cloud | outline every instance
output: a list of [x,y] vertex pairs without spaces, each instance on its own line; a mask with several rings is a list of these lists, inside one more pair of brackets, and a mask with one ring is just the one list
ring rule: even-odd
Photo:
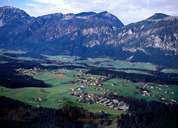
[[105,10],[110,12],[117,16],[122,21],[126,24],[137,21],[142,20],[154,14],[159,12],[161,13],[165,13],[171,15],[178,15],[177,4],[178,6],[178,0],[127,0],[31,0],[31,2],[27,3],[25,7],[24,8],[26,11],[32,15],[37,16],[46,14],[59,12],[66,13],[77,13],[85,11],[91,11],[100,12]]
[[58,6],[50,6],[52,5],[44,6],[40,6],[33,4],[29,4],[31,5],[27,5],[29,6],[24,9],[24,10],[33,16],[37,16],[35,17],[39,16],[53,13],[57,13],[61,12],[67,14],[65,13],[70,13],[76,11],[76,8],[75,10],[69,6],[67,5],[63,6],[59,8]]
[[65,0],[33,0],[33,2],[44,4],[52,4],[56,5],[59,4],[64,3]]
[[60,12],[65,13],[70,13],[75,12],[77,11],[78,13],[77,8],[73,8],[71,5],[66,3],[65,0],[34,0],[30,3],[27,3],[25,7],[24,9],[23,7],[23,9],[33,16],[39,16],[47,14]]

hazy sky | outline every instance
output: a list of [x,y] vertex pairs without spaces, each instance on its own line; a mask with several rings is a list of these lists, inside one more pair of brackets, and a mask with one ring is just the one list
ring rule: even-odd
[[178,0],[0,0],[0,6],[9,5],[14,6],[20,8],[24,10],[28,13],[33,16],[37,16],[52,13],[58,12],[67,13],[76,13],[86,11],[93,11],[98,12],[105,11],[105,10],[115,15],[125,24],[126,24],[142,20],[154,14],[155,13],[166,13],[166,14],[178,16]]

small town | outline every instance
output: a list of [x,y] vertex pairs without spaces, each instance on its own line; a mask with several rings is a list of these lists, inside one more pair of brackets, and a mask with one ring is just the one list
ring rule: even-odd
[[[76,78],[77,80],[81,85],[80,87],[73,89],[71,94],[75,96],[79,97],[79,101],[83,103],[94,104],[101,104],[101,105],[109,107],[113,109],[118,110],[127,111],[129,109],[129,105],[123,101],[118,100],[118,99],[112,97],[117,97],[117,92],[116,94],[106,89],[102,88],[102,81],[106,80],[108,78],[104,76],[98,77],[94,77],[88,74],[85,74],[85,72],[81,71],[77,74]],[[99,95],[94,93],[90,93],[90,94],[85,92],[85,89],[90,86],[94,86],[97,91],[99,90],[102,93]]]

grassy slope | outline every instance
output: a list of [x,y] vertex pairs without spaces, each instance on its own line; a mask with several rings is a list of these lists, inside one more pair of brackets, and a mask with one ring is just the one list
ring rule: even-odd
[[[70,104],[67,105],[72,105],[76,106],[81,107],[92,112],[95,112],[104,111],[112,115],[113,116],[117,116],[121,114],[121,112],[119,111],[114,110],[104,106],[95,104],[91,105],[80,103],[77,100],[78,98],[74,96],[70,95],[71,89],[74,88],[81,86],[80,85],[76,83],[76,84],[69,83],[74,80],[74,74],[76,73],[75,69],[74,71],[65,70],[65,74],[64,78],[61,78],[56,76],[51,72],[40,72],[34,75],[34,78],[41,80],[42,80],[46,83],[52,85],[52,87],[48,88],[39,88],[29,87],[23,88],[11,89],[0,86],[0,96],[5,96],[14,99],[30,104],[34,106],[40,106],[50,108],[56,108],[54,109],[61,108],[68,103],[66,102],[70,100]],[[87,88],[86,91],[92,93],[95,91],[97,93],[94,88]],[[42,101],[38,101],[37,98],[38,98],[42,99]]]
[[[116,111],[100,105],[96,104],[92,105],[84,104],[77,103],[77,97],[71,96],[70,93],[71,88],[75,88],[79,86],[78,84],[74,84],[70,83],[74,80],[74,74],[78,71],[72,70],[73,71],[65,70],[65,74],[64,78],[59,78],[61,77],[57,76],[52,72],[47,71],[43,72],[39,72],[35,74],[36,75],[30,74],[36,79],[41,80],[48,84],[49,84],[53,87],[47,88],[31,88],[31,87],[15,89],[11,89],[5,88],[0,86],[0,96],[4,96],[19,100],[26,103],[36,106],[40,106],[54,108],[59,108],[64,107],[62,106],[66,104],[66,101],[71,101],[77,105],[86,109],[93,112],[97,112],[102,110],[111,114],[114,115],[120,114],[120,112]],[[156,89],[157,85],[153,85],[156,87],[154,89],[148,88],[148,90],[150,90],[153,97],[144,97],[140,94],[138,92],[137,86],[138,87],[142,86],[138,83],[133,83],[128,81],[116,79],[115,79],[104,82],[104,86],[105,88],[110,89],[118,93],[119,95],[124,96],[129,96],[137,98],[142,98],[148,100],[159,100],[159,95],[164,95],[165,98],[170,99],[178,99],[178,87],[176,86],[169,86],[169,88],[161,87],[157,88]],[[64,56],[46,56],[48,60],[55,61],[70,62],[78,62],[90,64],[95,66],[104,67],[113,67],[117,69],[123,68],[125,69],[129,68],[133,69],[138,69],[155,70],[156,66],[152,64],[148,63],[133,63],[125,61],[115,60],[108,58],[97,58],[89,60],[78,60],[76,61],[76,57]],[[93,88],[88,88],[85,90],[89,93],[99,93]],[[42,98],[41,102],[34,100],[38,97]],[[24,60],[22,59],[33,60],[30,58],[22,58],[24,57],[18,59]],[[144,73],[137,70],[135,70],[136,73],[141,72],[139,73]],[[116,83],[116,86],[112,86],[113,83]],[[165,94],[165,90],[166,91],[170,92],[167,94]],[[134,72],[134,70],[133,71],[129,70],[127,71],[130,72]],[[20,52],[19,54],[25,54]],[[100,62],[97,65],[96,62]],[[171,92],[175,92],[172,95]],[[61,71],[59,70],[59,72],[63,72]]]
[[[121,96],[125,96],[134,97],[139,99],[154,100],[160,101],[160,96],[164,97],[166,100],[171,101],[169,100],[173,99],[177,101],[178,101],[178,87],[177,85],[173,85],[169,86],[169,87],[165,85],[161,85],[149,83],[147,87],[147,88],[151,93],[152,96],[142,96],[139,92],[138,87],[142,87],[144,85],[140,83],[134,83],[130,81],[121,79],[112,79],[105,82],[104,83],[104,87],[107,89],[112,90],[116,92]],[[167,94],[166,92],[167,90]],[[173,95],[172,93],[173,91]]]
[[167,73],[174,73],[178,74],[178,69],[174,69],[167,68],[165,69],[164,69],[160,72]]
[[83,60],[78,60],[77,62],[90,64],[92,65],[92,64],[96,66],[103,67],[112,67],[118,69],[122,68],[127,69],[127,68],[136,69],[141,69],[152,70],[156,70],[156,66],[150,63],[133,62],[125,61],[118,60],[114,60],[110,58],[91,58],[93,59]]

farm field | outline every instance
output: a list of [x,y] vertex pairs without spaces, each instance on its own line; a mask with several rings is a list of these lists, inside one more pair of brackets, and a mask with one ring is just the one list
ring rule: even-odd
[[[118,93],[118,95],[126,97],[126,96],[130,97],[134,97],[140,99],[144,99],[149,101],[156,100],[154,101],[167,102],[174,101],[178,102],[178,86],[176,85],[163,85],[151,83],[134,83],[128,80],[120,79],[111,79],[109,80],[104,82],[104,88],[111,90]],[[148,92],[148,95],[145,95],[142,93],[143,91]]]
[[[114,59],[110,58],[91,58],[81,59],[80,57],[74,56],[67,56],[63,55],[57,56],[52,56],[42,55],[47,58],[46,59],[51,61],[67,63],[78,64],[87,64],[89,66],[104,68],[112,69],[125,72],[128,73],[133,73],[144,74],[151,75],[151,72],[157,71],[157,65],[151,64],[152,63],[138,62],[132,62],[121,60]],[[166,67],[161,70],[162,73],[177,73],[178,75],[178,69],[168,68],[167,69]]]
[[[61,70],[49,71],[41,71],[23,70],[23,73],[26,75],[32,76],[36,79],[40,80],[52,86],[47,88],[32,87],[28,87],[12,89],[1,86],[0,87],[0,96],[3,96],[17,100],[18,100],[36,107],[42,107],[58,109],[62,108],[66,105],[74,106],[77,107],[81,107],[91,112],[97,112],[102,111],[107,113],[111,115],[112,116],[116,116],[120,115],[123,111],[117,111],[101,105],[93,104],[87,105],[89,104],[77,102],[78,97],[72,96],[71,94],[71,90],[81,86],[77,83],[74,83],[75,77],[74,77],[77,72],[77,70],[71,70],[59,69]],[[86,88],[85,92],[90,93],[94,93],[94,92],[99,94],[100,92],[97,91],[93,88],[87,87],[89,88]]]
[[161,72],[166,73],[174,73],[178,74],[178,69],[164,68],[166,69],[161,70]]
[[[70,105],[73,105],[83,107],[83,108],[92,112],[104,111],[112,115],[116,115],[116,113],[120,114],[121,112],[117,111],[101,105],[97,104],[90,104],[90,105],[83,103],[78,102],[78,97],[71,95],[71,90],[80,87],[80,83],[77,82],[75,77],[76,75],[81,69],[69,70],[65,69],[51,70],[53,71],[43,70],[37,70],[37,68],[34,72],[34,70],[28,70],[18,71],[21,73],[31,76],[35,79],[43,81],[45,83],[50,85],[51,87],[46,88],[32,87],[17,88],[15,89],[6,88],[2,86],[0,86],[0,96],[4,96],[24,102],[37,107],[41,107],[54,108],[56,109],[61,108],[67,104],[67,101],[71,101]],[[128,80],[120,79],[115,79],[110,79],[103,82],[102,81],[103,87],[103,88],[108,90],[112,92],[116,92],[119,96],[128,97],[132,97],[138,99],[144,99],[150,101],[170,102],[172,101],[177,102],[178,100],[178,87],[177,85],[173,85],[168,87],[167,85],[162,85],[151,83],[135,83]],[[84,93],[95,94],[101,95],[99,94],[103,93],[95,87],[90,86],[92,87],[87,87],[84,89]],[[149,92],[149,95],[146,95],[142,94],[141,89],[143,89]]]
[[[20,101],[38,108],[43,107],[45,108],[60,109],[64,108],[65,106],[72,107],[78,107],[93,113],[103,112],[108,114],[114,118],[126,113],[129,107],[130,106],[123,101],[116,101],[121,104],[121,109],[116,108],[115,104],[112,102],[115,101],[116,102],[115,98],[119,97],[128,98],[133,98],[139,100],[144,100],[148,102],[153,101],[161,102],[167,104],[178,103],[178,85],[174,84],[170,85],[156,83],[152,82],[135,81],[133,80],[137,78],[129,79],[125,79],[114,76],[111,78],[112,74],[107,74],[110,70],[115,71],[119,73],[126,73],[126,78],[130,78],[128,76],[134,77],[136,75],[154,76],[157,72],[157,66],[150,63],[132,62],[119,60],[115,60],[110,58],[90,58],[82,59],[78,57],[74,56],[68,56],[64,55],[52,56],[43,55],[40,58],[36,57],[29,57],[25,52],[21,51],[8,51],[0,50],[0,55],[5,60],[1,60],[0,63],[2,66],[6,67],[7,64],[14,64],[18,66],[12,69],[12,73],[16,72],[15,77],[22,76],[28,76],[28,78],[24,78],[24,80],[28,79],[37,80],[48,86],[42,87],[31,86],[27,87],[9,88],[2,85],[0,87],[0,96],[8,97],[9,98]],[[175,73],[178,71],[176,69],[166,68],[160,71],[160,73]],[[90,72],[94,69],[100,70],[106,69],[103,74],[100,75]],[[118,96],[112,99],[108,94],[113,94]],[[28,63],[33,63],[36,66],[28,67]],[[23,68],[19,68],[18,64],[22,64]]]

